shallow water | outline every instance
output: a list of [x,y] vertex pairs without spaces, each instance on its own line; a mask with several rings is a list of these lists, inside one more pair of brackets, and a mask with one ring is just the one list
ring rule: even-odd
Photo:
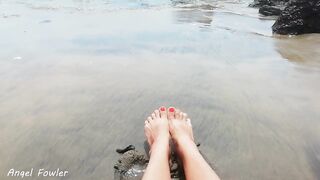
[[192,120],[196,138],[211,164],[215,166],[222,179],[266,180],[273,179],[320,179],[320,82],[320,35],[313,34],[296,37],[273,36],[271,30],[274,19],[260,17],[255,9],[247,8],[249,1],[190,1],[184,4],[178,1],[92,0],[41,1],[37,0],[16,1],[0,0],[0,144],[0,179],[12,179],[5,176],[10,168],[25,170],[32,168],[64,169],[69,171],[69,175],[62,179],[113,179],[113,163],[118,159],[114,149],[134,143],[142,151],[144,138],[143,129],[144,119],[156,108],[162,105],[178,107],[188,113]]

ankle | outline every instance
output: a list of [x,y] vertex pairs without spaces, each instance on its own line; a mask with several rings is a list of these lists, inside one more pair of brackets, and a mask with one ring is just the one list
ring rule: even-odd
[[177,144],[179,146],[192,145],[190,146],[195,145],[196,145],[193,139],[189,136],[185,135],[186,136],[179,136],[176,138],[174,138],[174,140]]
[[199,152],[198,148],[194,141],[190,138],[188,137],[184,137],[186,138],[179,138],[178,142],[177,140],[176,143],[176,144],[179,155],[182,159],[189,154],[191,155],[195,153]]
[[169,138],[158,138],[152,145],[150,148],[150,154],[157,153],[157,152],[162,153],[169,154],[170,152]]

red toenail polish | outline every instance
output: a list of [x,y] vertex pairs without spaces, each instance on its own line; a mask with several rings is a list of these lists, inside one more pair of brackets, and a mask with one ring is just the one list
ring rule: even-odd
[[166,108],[162,106],[160,109],[160,111],[166,111]]
[[169,112],[174,112],[175,110],[175,108],[171,107],[170,109],[169,107]]

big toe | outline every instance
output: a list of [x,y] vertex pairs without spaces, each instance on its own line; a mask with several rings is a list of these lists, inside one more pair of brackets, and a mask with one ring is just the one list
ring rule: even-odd
[[175,108],[174,107],[170,107],[168,110],[168,119],[171,120],[175,118]]
[[168,118],[167,117],[167,114],[166,107],[163,106],[159,108],[160,113],[160,117],[164,119]]

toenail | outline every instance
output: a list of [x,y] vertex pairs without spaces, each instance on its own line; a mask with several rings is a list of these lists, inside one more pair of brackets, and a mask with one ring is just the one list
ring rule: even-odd
[[166,111],[166,109],[163,105],[161,108],[160,106],[160,111]]
[[175,108],[171,107],[170,109],[169,107],[169,112],[174,112],[175,110]]

